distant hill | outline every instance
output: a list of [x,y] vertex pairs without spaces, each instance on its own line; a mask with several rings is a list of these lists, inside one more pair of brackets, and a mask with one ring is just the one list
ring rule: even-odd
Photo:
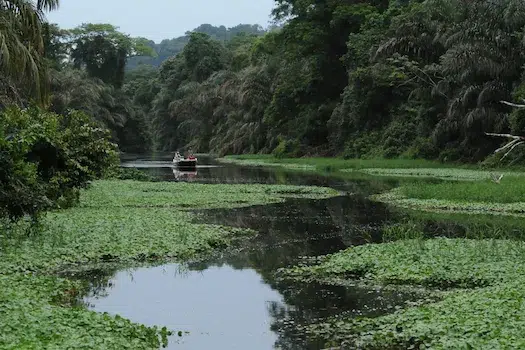
[[225,42],[229,41],[233,37],[243,32],[247,34],[262,35],[266,33],[262,26],[254,24],[240,24],[231,28],[227,28],[224,26],[217,27],[210,24],[203,24],[193,30],[185,33],[185,35],[174,39],[166,39],[157,44],[156,42],[150,41],[150,46],[154,49],[157,54],[157,57],[133,57],[128,60],[127,69],[131,70],[142,64],[149,65],[157,67],[161,65],[163,61],[181,52],[189,39],[189,34],[192,32],[198,32],[207,34],[212,38],[219,41]]

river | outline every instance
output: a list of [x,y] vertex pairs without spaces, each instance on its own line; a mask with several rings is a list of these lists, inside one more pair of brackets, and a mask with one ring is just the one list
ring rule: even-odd
[[[210,158],[200,158],[197,172],[181,173],[171,167],[170,154],[151,157],[131,156],[123,161],[122,166],[141,169],[163,181],[189,181],[203,183],[257,183],[329,186],[341,191],[341,196],[323,200],[289,199],[285,203],[226,210],[222,209],[195,211],[198,221],[254,229],[260,232],[256,237],[203,261],[189,263],[127,269],[100,269],[84,273],[81,277],[90,281],[93,290],[82,300],[91,310],[116,314],[142,324],[164,326],[183,333],[170,337],[168,349],[321,349],[320,345],[306,339],[296,326],[310,323],[317,319],[337,314],[365,315],[374,316],[393,311],[397,305],[417,297],[411,293],[303,283],[284,283],[275,278],[275,270],[296,263],[302,256],[315,256],[335,252],[353,245],[380,241],[382,224],[396,217],[385,205],[369,201],[366,196],[378,191],[377,184],[362,180],[353,181],[324,176],[281,170],[219,164]],[[381,186],[396,186],[391,180],[386,180]]]

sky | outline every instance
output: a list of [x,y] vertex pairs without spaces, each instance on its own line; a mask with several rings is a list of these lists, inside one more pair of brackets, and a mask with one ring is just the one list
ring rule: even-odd
[[109,23],[119,27],[119,30],[130,35],[144,37],[159,42],[163,39],[169,39],[178,37],[204,23],[208,23],[216,26],[223,25],[229,28],[241,23],[246,24],[259,24],[266,28],[270,19],[270,13],[274,4],[274,0],[61,0],[59,9],[47,14],[49,22],[56,23],[62,28],[67,29],[75,27],[83,23]]

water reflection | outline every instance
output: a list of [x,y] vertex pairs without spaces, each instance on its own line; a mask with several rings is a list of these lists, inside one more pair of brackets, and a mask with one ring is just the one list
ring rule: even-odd
[[172,170],[174,176],[176,180],[183,180],[190,181],[195,180],[198,175],[198,171],[190,171],[183,169],[179,169],[175,168]]
[[170,349],[273,349],[318,349],[320,344],[308,342],[297,326],[311,323],[318,319],[342,313],[373,316],[392,311],[395,306],[418,298],[416,294],[387,292],[379,290],[285,282],[275,279],[275,270],[296,263],[300,257],[327,254],[361,243],[380,240],[382,225],[393,218],[385,205],[371,202],[359,195],[349,195],[320,200],[291,199],[279,204],[254,206],[245,208],[204,210],[196,211],[196,221],[255,229],[260,233],[253,240],[239,242],[232,250],[219,252],[208,260],[183,265],[175,264],[124,271],[97,271],[88,277],[92,284],[91,293],[83,300],[94,310],[116,314],[144,324],[167,326],[171,329],[189,331],[189,335],[179,338],[175,336],[170,339]]
[[169,349],[319,349],[319,344],[308,342],[297,327],[331,315],[341,314],[376,316],[391,311],[406,300],[416,299],[415,295],[364,289],[310,284],[280,286],[276,288],[263,282],[258,271],[250,268],[240,269],[229,265],[215,266],[194,270],[189,266],[171,264],[157,267],[140,268],[97,277],[96,291],[86,297],[86,302],[92,310],[117,314],[143,324],[166,326],[171,329],[190,332],[181,338],[174,336],[170,337]]
[[260,277],[254,270],[236,270],[230,267],[211,267],[204,271],[196,271],[180,274],[180,265],[172,264],[159,267],[135,269],[132,273],[121,271],[111,278],[112,284],[109,294],[101,298],[93,295],[87,299],[93,310],[102,311],[120,315],[137,322],[149,325],[165,325],[171,329],[191,332],[179,340],[177,336],[171,337],[168,349],[271,349],[278,338],[270,329],[267,306],[271,303],[283,303],[281,295],[260,282]]

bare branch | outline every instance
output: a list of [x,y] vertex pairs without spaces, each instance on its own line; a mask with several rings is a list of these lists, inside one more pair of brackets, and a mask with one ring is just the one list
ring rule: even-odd
[[521,136],[513,135],[509,134],[491,133],[485,133],[486,135],[491,136],[505,137],[519,140],[525,140],[525,137]]
[[522,141],[519,140],[514,140],[506,144],[502,147],[497,149],[494,153],[498,153],[503,151],[515,145],[517,143]]
[[500,103],[502,103],[506,105],[518,108],[525,108],[525,104],[517,104],[510,102],[502,100],[500,100]]
[[520,145],[525,143],[525,141],[520,141],[522,142],[519,142],[515,144],[511,147],[509,151],[507,151],[503,157],[500,159],[502,160],[516,147]]
[[491,136],[504,137],[512,139],[511,141],[510,141],[502,147],[498,149],[494,152],[495,154],[508,149],[508,150],[500,160],[502,160],[505,158],[518,146],[525,143],[525,137],[521,136],[514,135],[508,134],[486,133],[484,134]]

